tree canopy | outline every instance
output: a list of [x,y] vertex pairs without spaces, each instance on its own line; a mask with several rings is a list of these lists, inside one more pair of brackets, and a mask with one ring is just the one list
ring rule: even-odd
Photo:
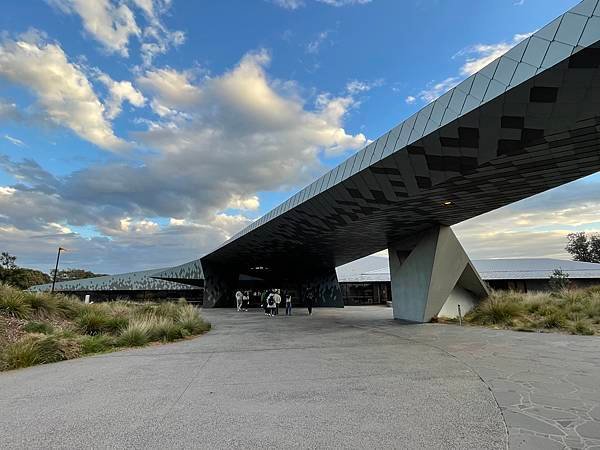
[[600,235],[594,233],[586,234],[585,232],[569,233],[567,237],[568,242],[565,248],[572,256],[574,261],[600,263]]

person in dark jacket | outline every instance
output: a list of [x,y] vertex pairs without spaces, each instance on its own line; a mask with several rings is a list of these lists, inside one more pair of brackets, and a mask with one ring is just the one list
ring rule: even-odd
[[312,315],[312,310],[314,302],[314,295],[311,288],[307,291],[306,298],[306,303],[308,311],[309,316]]

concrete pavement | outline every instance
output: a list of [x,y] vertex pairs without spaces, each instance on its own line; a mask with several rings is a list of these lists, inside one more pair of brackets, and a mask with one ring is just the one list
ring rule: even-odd
[[[390,308],[360,307],[341,309],[316,309],[312,318],[297,310],[295,316],[268,318],[259,312],[237,313],[231,310],[204,310],[215,329],[205,336],[179,343],[108,354],[0,374],[0,447],[5,448],[321,448],[507,448],[509,426],[511,448],[534,448],[538,445],[595,445],[598,403],[598,337],[547,336],[442,325],[402,325],[392,320]],[[547,395],[556,387],[558,395]]]

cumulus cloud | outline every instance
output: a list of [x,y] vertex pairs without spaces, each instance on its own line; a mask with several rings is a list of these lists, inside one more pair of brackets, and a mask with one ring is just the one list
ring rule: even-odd
[[596,232],[600,231],[600,179],[595,175],[551,190],[466,221],[453,227],[469,254],[472,258],[533,257],[549,257],[568,258],[568,254],[564,249],[568,232],[587,231]]
[[106,114],[106,118],[113,119],[121,113],[122,109],[122,104],[126,101],[136,107],[140,107],[144,106],[146,100],[140,91],[135,88],[130,81],[115,81],[106,74],[102,73],[98,75],[98,80],[105,85],[109,93],[108,99],[104,102],[107,109]]
[[109,122],[105,116],[105,107],[98,98],[81,67],[69,60],[59,44],[46,42],[39,36],[33,34],[14,40],[6,39],[0,43],[0,78],[27,88],[37,96],[38,105],[51,122],[69,128],[82,138],[108,150],[121,150],[128,147],[127,143],[115,135]]
[[85,31],[103,45],[106,50],[128,57],[128,45],[130,37],[141,35],[141,31],[136,22],[132,10],[124,3],[114,3],[110,0],[48,0],[50,4],[65,13],[80,15]]
[[[97,164],[60,177],[55,176],[32,160],[16,161],[0,156],[0,168],[18,181],[13,185],[3,187],[6,193],[0,196],[0,225],[6,229],[13,227],[19,232],[3,232],[4,237],[21,235],[26,229],[34,237],[57,231],[48,226],[55,223],[75,231],[79,227],[93,227],[98,236],[92,240],[103,248],[131,245],[167,245],[182,248],[173,241],[195,240],[196,257],[251,222],[243,212],[256,210],[260,205],[256,192],[295,187],[311,180],[323,170],[319,157],[360,149],[367,141],[365,135],[348,133],[343,126],[344,118],[354,104],[352,96],[338,97],[323,93],[310,102],[304,101],[296,84],[285,80],[271,79],[266,72],[271,57],[264,50],[247,54],[236,66],[221,74],[196,80],[190,73],[167,68],[146,70],[134,84],[151,104],[170,109],[170,114],[156,116],[146,129],[136,134],[136,140],[151,150],[143,155],[141,161],[115,160],[109,163]],[[89,252],[90,241],[77,236],[68,238]],[[182,263],[189,251],[174,256],[168,264]],[[239,210],[239,215],[223,214],[228,208]],[[189,234],[177,235],[175,229]]]
[[137,78],[136,83],[145,91],[152,96],[151,106],[158,115],[163,116],[174,113],[178,110],[187,109],[197,104],[200,99],[200,87],[193,85],[193,75],[189,72],[181,72],[168,68],[153,69],[146,71],[145,74]]
[[[161,17],[171,6],[171,0],[132,0],[128,1],[106,0],[46,0],[53,6],[64,13],[77,15],[81,18],[85,32],[101,44],[108,52],[118,54],[124,57],[129,57],[129,44],[131,38],[139,38],[141,57],[145,66],[150,66],[157,55],[164,54],[171,48],[181,45],[185,40],[185,34],[181,31],[169,31],[162,22]],[[141,11],[145,25],[135,15],[135,9]]]

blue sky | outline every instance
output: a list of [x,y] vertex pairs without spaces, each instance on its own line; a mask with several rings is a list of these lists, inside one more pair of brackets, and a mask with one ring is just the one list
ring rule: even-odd
[[[304,185],[410,115],[481,66],[577,3],[573,0],[498,0],[481,2],[461,0],[247,0],[231,1],[135,0],[28,0],[5,2],[0,27],[0,248],[18,256],[18,263],[48,271],[57,245],[69,247],[65,264],[110,273],[178,264],[199,256],[282,201]],[[564,233],[575,229],[598,230],[598,180],[594,176],[455,227],[473,257],[564,256]]]

